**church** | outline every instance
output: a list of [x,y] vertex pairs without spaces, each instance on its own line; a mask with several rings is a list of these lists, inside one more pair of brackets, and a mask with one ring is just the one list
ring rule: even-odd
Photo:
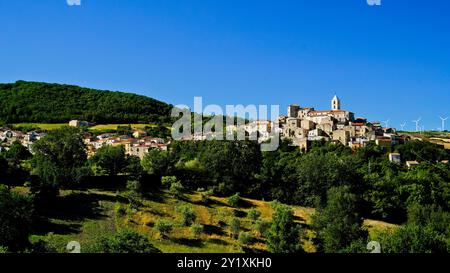
[[329,117],[335,119],[339,123],[346,123],[354,121],[354,113],[347,111],[341,109],[341,101],[336,94],[331,101],[331,110],[316,110],[313,108],[302,108],[298,105],[290,105],[288,108],[288,114],[287,118],[298,118],[310,120],[316,123],[320,123]]
[[352,125],[355,120],[354,113],[342,109],[341,101],[336,94],[331,101],[331,109],[327,110],[317,110],[311,107],[301,107],[298,105],[290,105],[287,110],[287,116],[281,116],[278,121],[281,128],[282,137],[290,139],[294,145],[306,150],[311,141],[324,139],[329,140],[338,141],[345,145],[348,145],[350,138],[365,134],[370,129],[364,128],[358,128]]

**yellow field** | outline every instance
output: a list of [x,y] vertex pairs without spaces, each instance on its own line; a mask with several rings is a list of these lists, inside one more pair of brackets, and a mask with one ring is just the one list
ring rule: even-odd
[[29,127],[40,128],[38,129],[49,131],[61,128],[61,127],[69,125],[67,124],[69,123],[59,124],[54,124],[36,123],[17,123],[19,124],[14,124],[15,127],[23,128],[25,127]]

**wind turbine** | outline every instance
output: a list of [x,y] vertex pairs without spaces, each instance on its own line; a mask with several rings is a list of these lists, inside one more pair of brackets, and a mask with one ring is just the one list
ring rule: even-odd
[[416,124],[416,132],[420,132],[420,129],[419,124],[422,118],[419,118],[416,120],[411,121]]
[[401,129],[401,131],[404,131],[404,129],[407,124],[406,122],[401,124],[400,123]]
[[389,128],[389,124],[390,120],[389,118],[388,120],[384,121],[385,125],[385,128]]
[[442,117],[438,117],[441,119],[442,123],[441,129],[443,133],[445,130],[445,121],[448,120],[448,117],[444,118]]

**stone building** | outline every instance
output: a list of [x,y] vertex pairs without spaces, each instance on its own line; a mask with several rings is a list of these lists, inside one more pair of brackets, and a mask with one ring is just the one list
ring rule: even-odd
[[351,147],[359,147],[364,145],[370,140],[375,140],[374,133],[371,126],[368,126],[367,120],[359,117],[356,121],[353,112],[342,109],[341,99],[335,95],[331,101],[331,110],[317,110],[311,107],[301,107],[296,104],[289,106],[287,110],[287,116],[280,116],[278,122],[281,127],[282,137],[292,140],[293,145],[301,147],[306,150],[309,142],[322,139],[335,141]]

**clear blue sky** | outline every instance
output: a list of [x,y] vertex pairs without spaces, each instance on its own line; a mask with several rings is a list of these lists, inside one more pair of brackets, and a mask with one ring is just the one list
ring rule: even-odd
[[65,0],[0,0],[0,82],[13,82],[20,79],[75,84],[88,87],[132,92],[146,95],[174,104],[193,104],[193,96],[203,96],[205,104],[280,104],[283,113],[288,104],[292,103],[324,109],[330,108],[329,101],[335,92],[341,97],[345,108],[373,120],[392,119],[392,126],[407,120],[409,129],[414,128],[411,120],[422,116],[427,130],[441,126],[437,115],[450,115],[450,0],[383,0],[380,7],[367,6],[366,0],[276,0],[81,0],[81,6],[68,6]]

